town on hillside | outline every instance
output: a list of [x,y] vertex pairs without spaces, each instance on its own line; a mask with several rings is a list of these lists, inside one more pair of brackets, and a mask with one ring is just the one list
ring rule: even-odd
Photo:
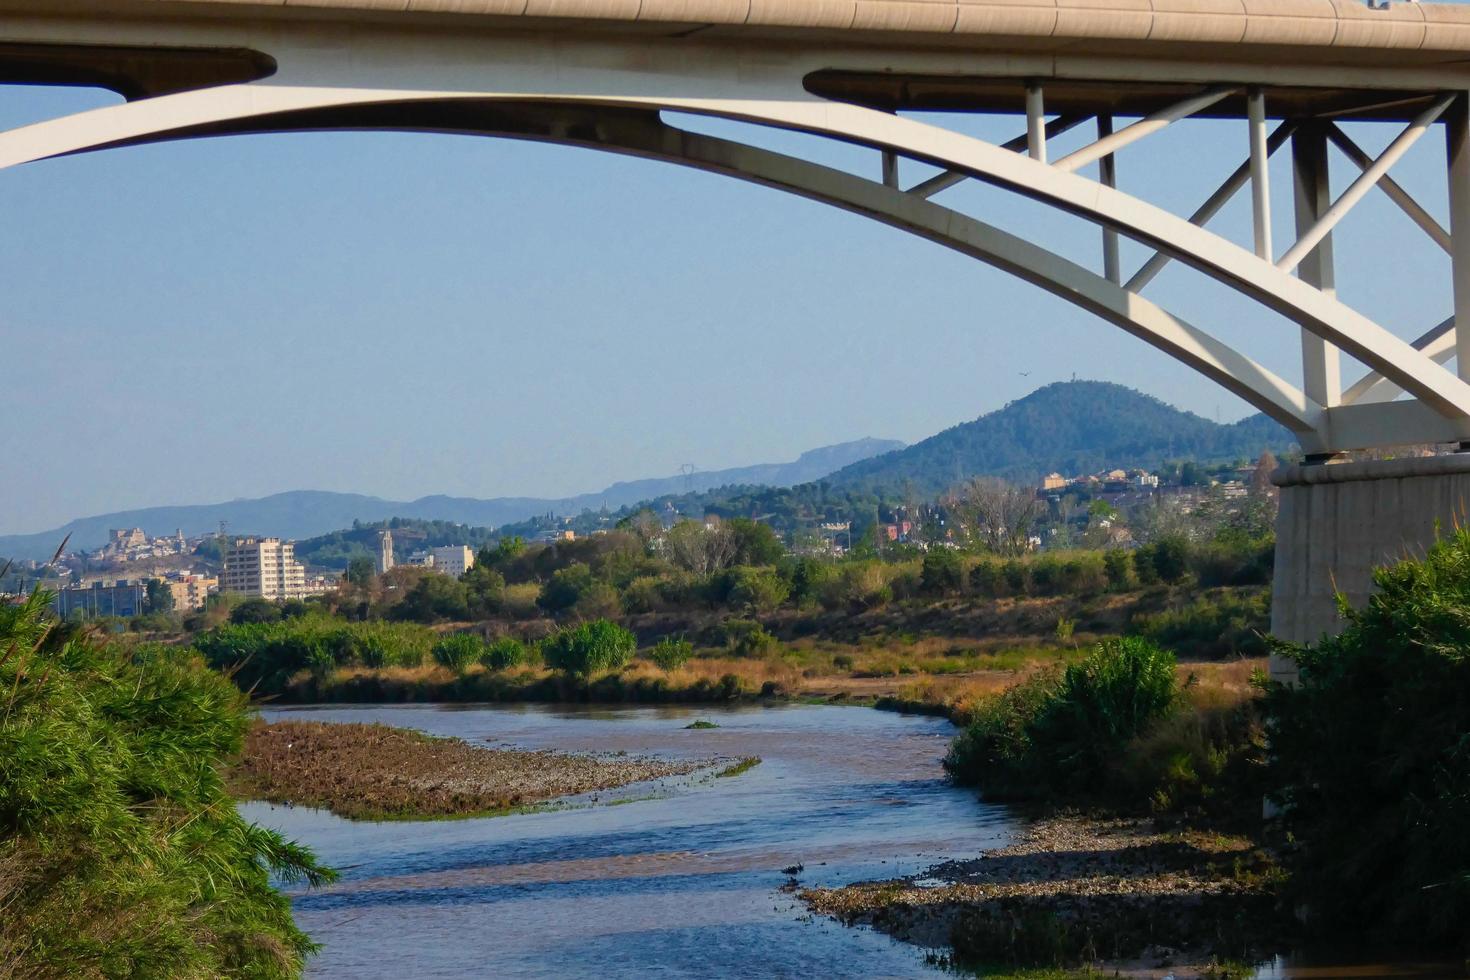
[[[322,596],[338,588],[348,563],[340,554],[313,561],[323,549],[273,536],[216,534],[187,537],[182,532],[152,537],[137,527],[110,530],[106,544],[94,550],[65,551],[49,562],[12,561],[2,594],[16,602],[37,584],[55,593],[53,610],[64,618],[133,618],[156,612],[183,614],[204,610],[215,594],[278,602]],[[1277,463],[1269,451],[1256,461],[1206,468],[1188,461],[1151,470],[1131,468],[1072,475],[1053,472],[1025,491],[1041,508],[1020,545],[1029,552],[1078,546],[1135,548],[1130,522],[1168,512],[1185,514],[1210,506],[1226,513],[1244,503],[1253,488],[1270,494],[1269,472]],[[841,558],[859,547],[955,548],[967,529],[953,494],[922,505],[902,504],[880,509],[865,522],[857,514],[834,520],[827,514],[782,536],[791,554]],[[456,578],[475,566],[476,550],[467,543],[439,543],[417,522],[396,520],[362,529],[371,533],[371,547],[358,547],[358,557],[368,554],[378,575],[397,567],[416,568]],[[611,514],[589,511],[575,517],[548,516],[531,521],[523,536],[527,543],[552,545],[603,534],[636,516],[654,518],[664,530],[691,519],[709,529],[731,516],[696,506],[702,497],[689,500],[664,499]],[[467,541],[487,540],[486,530],[436,521]]]

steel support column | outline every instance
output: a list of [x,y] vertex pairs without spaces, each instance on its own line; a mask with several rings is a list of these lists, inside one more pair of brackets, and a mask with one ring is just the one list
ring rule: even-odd
[[[1331,206],[1326,137],[1324,127],[1312,121],[1303,121],[1292,138],[1295,225],[1298,237],[1308,234],[1319,222]],[[1341,399],[1340,355],[1338,348],[1311,331],[1303,329],[1301,335],[1303,362],[1303,391],[1310,398],[1328,408],[1338,405]],[[1297,276],[1335,299],[1335,285],[1332,236],[1329,231],[1304,255],[1297,267]]]
[[1470,105],[1465,94],[1461,94],[1445,113],[1448,165],[1450,225],[1454,320],[1457,325],[1455,345],[1458,377],[1470,380]]
[[[1102,230],[1104,277],[1114,284],[1121,284],[1121,270],[1118,232],[1110,227],[1104,226]],[[1110,188],[1116,188],[1116,156],[1110,153],[1098,159],[1100,183]],[[1113,120],[1111,114],[1098,114],[1096,128],[1099,143],[1113,134]]]
[[1031,158],[1043,163],[1047,163],[1046,128],[1044,113],[1044,98],[1042,86],[1037,83],[1029,83],[1026,89],[1026,111],[1027,117],[1028,151]]
[[1252,191],[1254,246],[1256,254],[1267,261],[1272,261],[1271,227],[1267,136],[1264,95],[1258,87],[1248,91],[1248,115],[1250,158],[1250,174]]

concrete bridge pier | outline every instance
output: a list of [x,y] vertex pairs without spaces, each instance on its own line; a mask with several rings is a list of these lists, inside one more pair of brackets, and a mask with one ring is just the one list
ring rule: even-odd
[[[1405,557],[1423,555],[1439,534],[1465,524],[1470,503],[1470,452],[1444,456],[1280,467],[1271,477],[1280,492],[1272,602],[1272,634],[1297,644],[1314,642],[1343,628],[1333,595],[1340,592],[1356,607],[1364,603],[1372,592],[1372,569]],[[1269,670],[1273,679],[1289,683],[1297,679],[1296,665],[1288,658],[1272,656]]]

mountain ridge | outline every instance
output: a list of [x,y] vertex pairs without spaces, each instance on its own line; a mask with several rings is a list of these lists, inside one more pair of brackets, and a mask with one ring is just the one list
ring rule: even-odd
[[868,437],[805,451],[795,460],[615,483],[600,491],[561,498],[517,497],[478,498],[429,495],[409,501],[395,501],[371,495],[315,490],[298,490],[207,504],[162,505],[78,518],[54,529],[27,534],[0,535],[0,558],[47,559],[69,534],[69,549],[93,550],[106,542],[108,528],[140,527],[151,536],[171,534],[178,528],[190,536],[208,533],[226,520],[233,531],[301,539],[352,526],[353,521],[374,522],[394,517],[443,520],[494,527],[548,512],[579,513],[584,510],[614,509],[651,497],[687,489],[702,490],[735,483],[760,483],[782,487],[813,481],[853,461],[903,445],[900,441]]

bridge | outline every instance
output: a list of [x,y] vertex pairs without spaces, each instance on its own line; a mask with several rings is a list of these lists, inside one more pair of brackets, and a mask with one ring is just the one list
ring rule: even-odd
[[[1407,3],[1370,6],[1351,0],[196,0],[0,0],[0,82],[105,86],[126,102],[0,133],[0,169],[70,154],[166,140],[280,131],[385,130],[455,133],[543,141],[659,160],[738,178],[844,209],[931,241],[1033,283],[1179,360],[1288,427],[1302,443],[1306,462],[1284,469],[1272,629],[1289,640],[1309,640],[1336,627],[1333,590],[1364,598],[1372,564],[1432,541],[1436,525],[1461,518],[1470,488],[1470,453],[1418,458],[1402,448],[1435,444],[1470,449],[1470,329],[1470,245],[1470,6]],[[1369,193],[1383,193],[1449,258],[1451,310],[1403,337],[1337,298],[1333,238],[1374,229],[1343,222]],[[1189,117],[1236,129],[1240,154],[1222,162],[1223,181],[1186,215],[1117,189],[1117,169],[1161,131]],[[1267,319],[1300,336],[1300,381],[1281,376],[1225,338],[1231,325],[1187,318],[1146,294],[1170,262],[1246,299]],[[969,181],[1020,196],[1094,225],[1095,261],[1083,264],[944,201],[945,190]],[[1441,220],[1389,172],[1409,149],[1432,132],[1444,141],[1449,214]],[[757,134],[774,128],[871,150],[865,169],[847,169],[763,147]],[[1015,138],[993,143],[943,127],[939,112],[1013,115]],[[1238,243],[1206,226],[1237,194],[1250,196],[1252,236]],[[1373,156],[1342,126],[1370,122],[1392,136]],[[1269,157],[1289,145],[1290,191],[1270,187]],[[1271,211],[1289,197],[1295,239],[1273,242]],[[694,117],[737,121],[750,141],[701,132]],[[1130,271],[1122,263],[1124,240],[1144,246],[1148,258]],[[1332,194],[1331,160],[1351,169],[1344,191]],[[1057,137],[1082,126],[1082,147],[1056,152]],[[1344,462],[1353,450],[1380,450],[1399,459]]]

